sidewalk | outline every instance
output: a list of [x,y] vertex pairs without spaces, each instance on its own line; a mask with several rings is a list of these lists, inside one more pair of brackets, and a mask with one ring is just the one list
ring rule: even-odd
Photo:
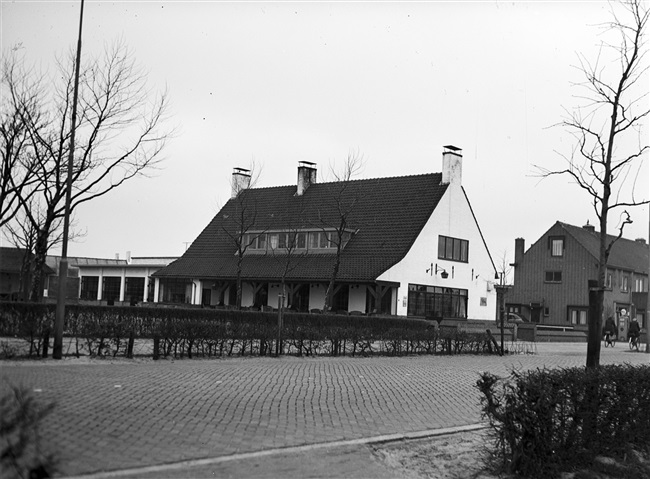
[[[369,443],[453,431],[480,423],[479,394],[474,386],[481,370],[505,376],[513,369],[583,366],[586,358],[586,343],[538,343],[535,355],[483,356],[424,356],[401,358],[252,358],[244,359],[163,361],[49,360],[24,363],[2,362],[2,393],[9,384],[22,385],[36,391],[40,399],[58,403],[54,412],[46,421],[41,436],[49,438],[61,461],[61,473],[68,476],[149,478],[160,477],[392,477],[396,475],[372,455]],[[601,363],[648,364],[650,356],[618,347],[601,350]]]

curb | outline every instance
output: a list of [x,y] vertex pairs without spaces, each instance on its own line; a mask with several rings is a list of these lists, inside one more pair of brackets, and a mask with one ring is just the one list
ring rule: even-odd
[[141,474],[147,474],[167,471],[184,470],[189,468],[213,465],[232,461],[247,460],[269,456],[295,453],[349,446],[362,446],[372,444],[382,444],[400,441],[422,439],[485,429],[489,426],[486,422],[475,424],[446,428],[385,435],[349,440],[345,440],[282,448],[277,448],[260,451],[208,458],[189,460],[157,465],[92,473],[74,476],[65,476],[69,479],[103,479],[116,478]]

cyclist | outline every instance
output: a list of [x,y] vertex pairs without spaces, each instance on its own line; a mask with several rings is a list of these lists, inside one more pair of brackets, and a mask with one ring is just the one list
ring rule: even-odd
[[635,342],[639,340],[638,339],[640,334],[640,326],[635,316],[631,320],[628,330],[628,335],[629,341]]
[[616,336],[616,324],[611,316],[606,319],[605,325],[603,329],[605,337],[606,345],[612,346],[614,340]]

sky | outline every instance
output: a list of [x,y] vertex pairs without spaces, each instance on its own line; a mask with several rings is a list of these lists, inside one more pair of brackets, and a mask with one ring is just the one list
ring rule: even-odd
[[[598,26],[610,18],[607,2],[294,2],[86,1],[84,14],[82,58],[100,55],[105,45],[121,39],[147,74],[153,92],[167,89],[171,102],[169,125],[177,130],[164,151],[164,164],[149,177],[133,179],[108,195],[80,207],[74,219],[85,236],[69,245],[68,256],[112,257],[180,256],[230,197],[230,179],[234,167],[259,166],[259,187],[295,184],[299,160],[317,163],[319,181],[332,169],[340,169],[351,152],[363,157],[364,168],[358,179],[441,172],[443,145],[454,145],[463,149],[463,184],[494,261],[498,264],[513,261],[515,238],[524,237],[527,248],[558,220],[576,225],[598,224],[589,196],[564,175],[541,179],[534,164],[553,170],[565,167],[561,156],[570,153],[574,140],[564,128],[556,126],[568,110],[579,104],[572,82],[580,81],[577,52],[595,59],[602,39]],[[1,51],[19,45],[27,60],[44,70],[53,70],[53,61],[76,45],[80,2],[1,0]],[[647,206],[630,210],[634,222],[625,229],[627,238],[648,238],[649,214]],[[644,157],[635,192],[637,198],[649,198],[648,155]],[[619,211],[610,218],[609,231],[618,225]],[[648,144],[648,127],[645,123],[639,138]]]

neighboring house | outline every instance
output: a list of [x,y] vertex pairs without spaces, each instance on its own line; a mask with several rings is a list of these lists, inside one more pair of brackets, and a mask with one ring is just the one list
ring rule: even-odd
[[[524,239],[515,239],[514,285],[505,297],[508,311],[520,314],[536,323],[562,326],[587,325],[588,305],[588,280],[597,280],[597,270],[599,254],[599,233],[589,224],[582,227],[574,226],[558,221],[526,251]],[[607,289],[605,293],[603,322],[610,315],[616,320],[620,331],[626,331],[628,318],[636,317],[642,326],[647,327],[644,319],[647,308],[649,256],[649,247],[644,239],[630,240],[621,237],[612,248],[607,265]],[[615,237],[608,234],[608,242],[614,241]]]
[[324,308],[326,290],[335,267],[338,232],[342,233],[341,253],[332,310],[432,318],[495,319],[496,293],[493,286],[496,270],[462,184],[462,157],[460,149],[450,146],[443,148],[443,173],[337,182],[317,183],[315,164],[300,161],[297,185],[266,188],[250,188],[250,176],[245,170],[234,169],[232,196],[180,259],[154,274],[156,285],[155,302],[186,303],[207,306],[236,305],[236,281],[239,273],[242,280],[242,305],[257,308],[279,306],[282,277],[288,294],[283,303],[291,309],[305,311]]
[[[91,303],[104,302],[108,304],[134,304],[153,301],[154,282],[150,280],[151,275],[178,258],[176,257],[132,257],[128,251],[125,259],[119,259],[119,255],[112,259],[69,257],[68,280],[70,284],[68,288],[68,297]],[[44,296],[48,298],[56,298],[58,293],[58,273],[48,277]],[[60,260],[60,256],[47,256],[47,264],[57,273]]]
[[[31,280],[29,269],[30,257],[26,250],[12,247],[0,247],[0,300],[21,300],[29,296],[29,291]],[[44,272],[46,277],[55,273],[51,268],[46,267]]]

